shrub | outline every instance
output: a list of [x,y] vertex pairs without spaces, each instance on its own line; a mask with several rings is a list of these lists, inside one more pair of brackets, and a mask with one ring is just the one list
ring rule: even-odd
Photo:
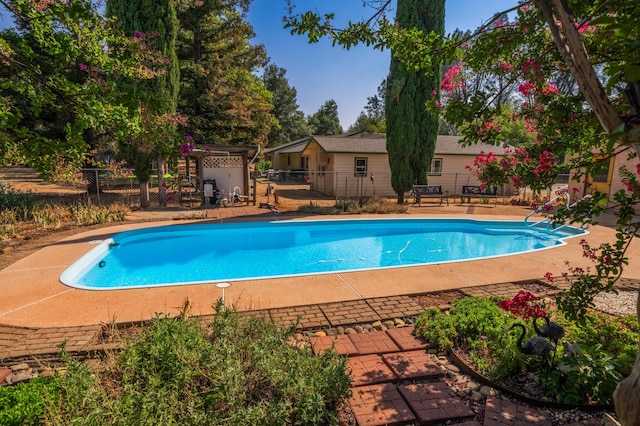
[[523,369],[526,364],[526,359],[518,351],[507,331],[511,326],[515,318],[504,311],[497,305],[498,299],[492,298],[466,298],[455,301],[447,316],[443,314],[436,308],[431,309],[420,315],[416,322],[416,330],[428,341],[438,345],[440,349],[463,348],[467,353],[475,368],[480,372],[496,379]]
[[68,211],[62,206],[45,203],[38,203],[32,208],[31,214],[38,229],[49,229],[51,228],[56,229],[61,227],[63,222],[67,220],[69,216]]
[[337,424],[335,405],[349,393],[350,381],[345,372],[346,359],[330,351],[314,357],[309,350],[296,350],[285,344],[293,329],[283,329],[262,319],[248,319],[218,304],[215,319],[208,329],[197,322],[157,317],[146,333],[126,347],[114,363],[114,368],[93,379],[89,372],[80,368],[69,369],[71,374],[60,377],[60,404],[53,404],[48,413],[52,424],[178,424],[182,425],[271,424]]
[[24,216],[29,212],[33,204],[33,196],[31,192],[22,192],[14,189],[7,185],[0,182],[0,211],[11,210],[15,211],[17,215]]
[[603,350],[601,344],[590,347],[585,347],[580,356],[565,356],[559,359],[557,367],[551,370],[548,376],[540,378],[541,383],[546,390],[548,395],[555,398],[559,402],[572,404],[581,403],[597,403],[608,404],[612,403],[612,396],[615,389],[622,376],[618,371],[619,363],[612,355]]
[[55,386],[51,377],[43,377],[30,380],[28,383],[20,383],[14,386],[0,387],[0,424],[6,426],[39,425],[45,410],[45,401],[49,395],[54,393]]

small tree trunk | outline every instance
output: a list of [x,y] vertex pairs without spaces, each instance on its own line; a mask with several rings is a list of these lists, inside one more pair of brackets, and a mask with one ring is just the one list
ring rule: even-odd
[[164,158],[162,154],[158,154],[157,159],[158,188],[159,202],[160,207],[166,207],[167,205],[166,189],[164,176],[165,174],[165,163]]
[[148,181],[144,182],[139,182],[140,194],[140,207],[144,209],[149,208],[150,205],[149,200],[149,188]]
[[[623,426],[640,426],[640,398],[637,397],[640,395],[640,345],[639,347],[639,353],[636,359],[630,375],[621,381],[617,386],[614,392],[613,396],[616,413],[620,421]],[[639,291],[637,303],[637,315],[640,320],[640,293]]]

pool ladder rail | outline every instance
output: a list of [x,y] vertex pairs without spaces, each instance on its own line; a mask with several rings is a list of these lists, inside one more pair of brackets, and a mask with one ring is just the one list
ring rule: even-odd
[[553,216],[551,215],[544,218],[537,222],[529,224],[528,222],[529,218],[538,213],[550,211],[555,202],[564,198],[566,200],[564,208],[567,209],[571,209],[583,200],[592,197],[589,194],[570,205],[570,195],[567,188],[560,190],[554,198],[548,201],[541,206],[535,209],[524,218],[524,223],[531,227],[546,224],[547,231],[554,232],[571,225],[568,222],[556,227],[552,227],[553,221]]

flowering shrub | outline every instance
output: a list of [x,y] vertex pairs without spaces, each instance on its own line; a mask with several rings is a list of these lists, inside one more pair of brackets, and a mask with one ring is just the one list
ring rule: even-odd
[[191,142],[190,136],[188,136],[184,139],[188,141],[184,143],[179,146],[178,150],[182,157],[192,152],[194,148],[193,144]]
[[459,89],[465,89],[465,83],[463,79],[461,74],[462,68],[460,65],[455,65],[450,68],[444,74],[443,79],[440,85],[440,89],[450,95],[454,90]]
[[498,306],[505,311],[523,319],[538,318],[544,317],[547,315],[547,311],[537,302],[539,298],[531,293],[524,291],[520,291],[510,300],[505,300],[498,303]]
[[492,152],[485,153],[482,151],[474,160],[471,164],[466,166],[479,181],[485,186],[489,187],[507,184],[513,175],[515,163],[513,157],[505,157],[499,158]]

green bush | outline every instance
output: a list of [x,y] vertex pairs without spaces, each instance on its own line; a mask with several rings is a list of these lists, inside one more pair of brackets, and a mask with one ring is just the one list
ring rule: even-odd
[[115,362],[114,368],[93,377],[85,368],[71,368],[66,376],[60,377],[60,404],[53,404],[47,416],[52,424],[189,425],[266,424],[282,425],[287,424],[337,424],[336,404],[349,393],[350,379],[345,373],[346,359],[330,351],[316,357],[308,350],[296,350],[286,344],[292,330],[286,330],[264,320],[243,318],[234,311],[225,309],[218,305],[218,312],[208,329],[197,322],[158,317],[153,321],[148,332],[127,346]]
[[255,166],[255,169],[261,171],[265,171],[271,169],[272,165],[271,161],[262,159],[264,160],[262,160],[258,161]]
[[559,359],[557,366],[549,372],[549,376],[542,376],[540,380],[548,395],[560,402],[572,404],[581,403],[594,403],[609,404],[613,402],[612,396],[615,389],[622,376],[618,371],[619,363],[612,355],[603,350],[601,344],[590,347],[585,347],[580,356],[565,356]]
[[[558,345],[550,369],[541,357],[522,354],[516,346],[520,331],[510,331],[512,324],[524,321],[498,306],[499,299],[489,298],[465,298],[455,302],[447,315],[434,308],[428,310],[419,316],[416,322],[416,330],[428,341],[437,345],[442,349],[454,348],[464,353],[478,372],[496,381],[508,376],[526,372],[537,373],[538,379],[549,396],[564,403],[610,403],[616,385],[622,377],[630,372],[638,352],[638,320],[633,316],[616,318],[601,313],[588,313],[581,323],[570,321],[559,311],[553,311],[553,320],[561,324],[565,330],[564,341],[578,344],[583,353],[576,356],[565,354],[562,345]],[[524,341],[535,335],[531,322],[527,320],[524,324],[527,330]]]
[[37,425],[41,423],[41,420],[45,410],[45,402],[48,398],[48,396],[54,393],[55,386],[51,377],[43,377],[34,379],[26,383],[22,383],[12,386],[0,387],[0,425],[7,426]]
[[479,372],[495,379],[499,379],[516,371],[522,370],[526,365],[527,360],[517,349],[508,331],[516,318],[498,307],[496,298],[466,298],[455,301],[447,316],[435,308],[430,309],[418,317],[416,324],[417,331],[428,341],[438,345],[443,350],[450,349],[455,346],[464,349]]
[[33,196],[31,192],[24,192],[16,190],[7,185],[0,182],[0,211],[13,211],[17,217],[27,217],[33,205]]

